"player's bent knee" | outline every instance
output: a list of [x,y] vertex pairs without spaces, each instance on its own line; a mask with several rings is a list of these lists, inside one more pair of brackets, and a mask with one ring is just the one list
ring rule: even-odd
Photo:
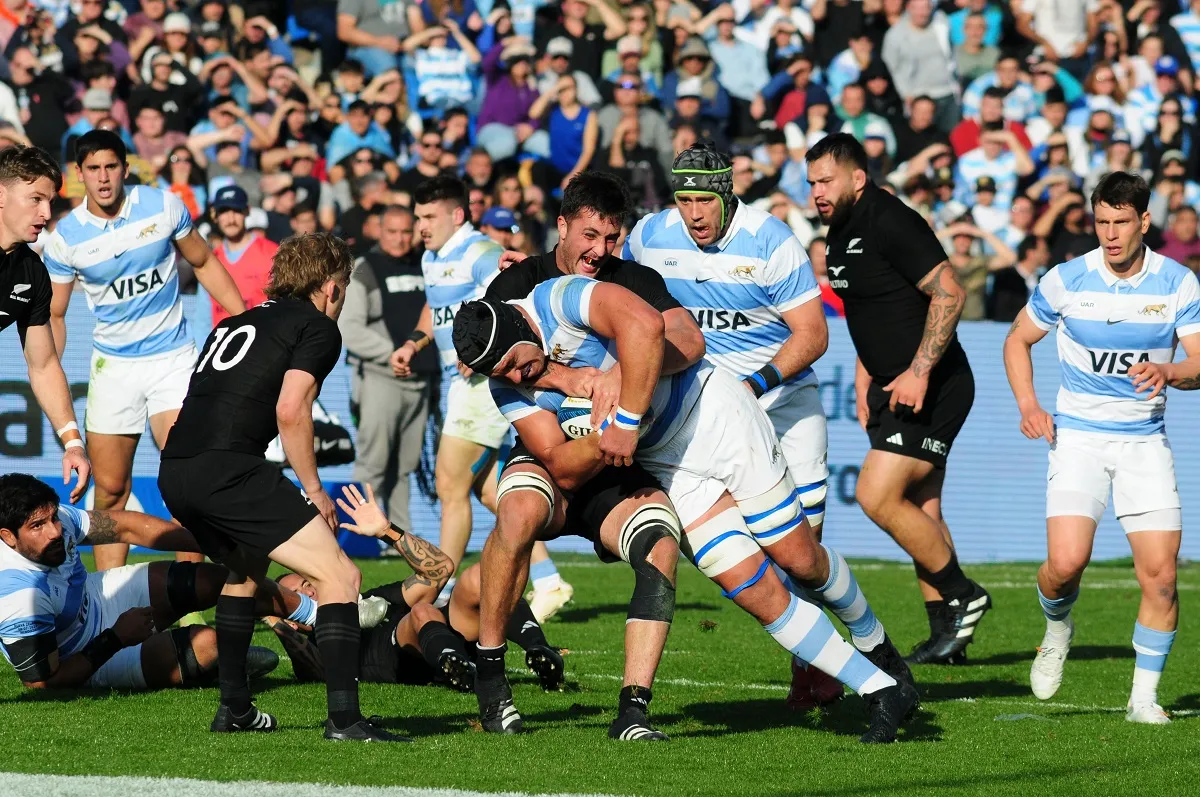
[[763,546],[773,545],[795,530],[801,527],[805,520],[805,512],[803,508],[800,495],[790,476],[785,475],[777,484],[764,494],[738,503],[738,509],[743,516],[747,527],[756,541]]
[[441,612],[430,603],[419,603],[411,609],[410,614],[414,626],[413,630],[419,632],[424,625],[431,622],[444,623],[445,619]]
[[550,522],[555,508],[555,489],[549,480],[540,474],[532,471],[520,471],[505,474],[497,487],[496,494],[497,509],[505,521],[504,525],[509,528],[522,525],[536,532],[543,530]]
[[184,688],[205,686],[209,680],[207,676],[216,662],[216,635],[214,630],[205,626],[192,626],[170,630],[170,637],[175,649],[176,660],[180,675],[180,683]]
[[[673,510],[664,504],[645,504],[637,509],[624,524],[619,537],[620,554],[631,566],[635,574],[635,584],[626,619],[670,623],[673,619],[675,605],[674,566],[678,556],[668,556],[670,562],[655,561],[654,552],[673,547],[676,551],[681,534],[681,525]],[[663,567],[669,567],[670,572],[664,572]]]
[[731,507],[686,533],[681,541],[681,550],[706,577],[714,579],[749,558],[761,554],[761,548],[751,534],[739,509]]

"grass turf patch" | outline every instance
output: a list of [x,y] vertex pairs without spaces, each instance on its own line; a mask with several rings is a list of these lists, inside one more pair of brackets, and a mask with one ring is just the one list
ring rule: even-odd
[[[2,770],[33,773],[120,775],[463,788],[485,791],[576,792],[653,795],[950,793],[1026,794],[1032,786],[1069,794],[1085,791],[1178,793],[1200,770],[1195,751],[1200,699],[1200,666],[1188,599],[1200,586],[1200,569],[1180,569],[1183,621],[1160,690],[1160,703],[1178,713],[1170,727],[1134,726],[1122,718],[1134,665],[1130,640],[1139,597],[1128,565],[1090,567],[1075,612],[1077,633],[1061,690],[1050,703],[1038,703],[1028,689],[1028,668],[1044,627],[1033,586],[1036,566],[1021,564],[970,566],[966,571],[991,590],[995,607],[983,622],[967,666],[915,668],[924,708],[895,746],[865,747],[856,738],[867,727],[863,702],[851,695],[826,712],[793,713],[782,705],[790,678],[787,657],[766,633],[689,566],[681,566],[676,618],[654,692],[652,719],[673,741],[656,745],[612,742],[604,736],[615,711],[623,659],[622,634],[633,575],[624,565],[603,566],[585,557],[560,557],[560,571],[575,587],[576,600],[546,625],[550,643],[567,648],[567,690],[543,694],[512,644],[509,656],[515,697],[530,732],[518,737],[495,738],[477,730],[475,697],[437,688],[362,684],[363,710],[390,718],[389,728],[417,737],[416,745],[332,745],[319,737],[325,712],[323,687],[291,683],[289,662],[256,686],[259,705],[279,717],[283,728],[274,734],[224,737],[206,730],[217,705],[216,689],[136,694],[89,692],[25,693],[9,667],[0,676],[0,745],[5,752]],[[928,630],[910,567],[859,562],[855,573],[895,642],[905,651]],[[404,578],[408,569],[394,559],[360,562],[366,586]],[[260,628],[254,642],[281,651],[270,632]]]

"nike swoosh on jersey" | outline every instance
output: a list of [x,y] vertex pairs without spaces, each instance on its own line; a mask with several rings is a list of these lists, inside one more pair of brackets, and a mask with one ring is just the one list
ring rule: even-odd
[[1111,319],[1107,319],[1106,322],[1107,325],[1112,325],[1117,324],[1122,322],[1127,319],[1117,319],[1115,320]]
[[696,276],[695,281],[697,284],[701,284],[711,280],[713,278],[706,278],[702,279]]

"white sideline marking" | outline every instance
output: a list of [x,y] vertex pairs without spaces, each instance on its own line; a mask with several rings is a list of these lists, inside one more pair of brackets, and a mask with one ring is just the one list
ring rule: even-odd
[[[957,699],[951,702],[969,703],[984,706],[994,704],[1001,704],[1028,707],[1050,708],[1068,710],[1079,710],[1101,712],[1124,713],[1128,708],[1065,703],[1057,702],[1029,701],[1001,698],[987,698],[983,700],[975,698],[968,697]],[[1200,715],[1200,710],[1194,709],[1186,709],[1174,710],[1166,709],[1169,715],[1179,717],[1187,717]]]
[[306,783],[281,783],[254,781],[222,782],[177,778],[160,778],[125,776],[76,776],[0,773],[0,779],[5,797],[158,797],[164,794],[185,794],[191,797],[346,797],[485,797],[607,797],[603,795],[532,795],[514,792],[482,792],[444,788],[344,786]]

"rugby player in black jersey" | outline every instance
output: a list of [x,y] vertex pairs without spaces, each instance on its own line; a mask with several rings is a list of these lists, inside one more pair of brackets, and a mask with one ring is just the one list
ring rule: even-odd
[[913,663],[953,663],[963,660],[977,624],[991,604],[988,592],[965,576],[958,563],[950,533],[940,511],[947,458],[953,441],[967,419],[974,397],[974,377],[955,332],[966,296],[939,240],[919,214],[867,178],[867,156],[861,144],[850,134],[836,133],[823,139],[807,151],[808,177],[821,220],[830,226],[826,244],[827,269],[832,287],[845,304],[846,322],[858,356],[855,381],[857,416],[872,444],[858,477],[855,497],[865,513],[891,536],[913,559],[929,615],[930,637],[915,648],[907,659]]
[[[505,633],[524,586],[523,581],[534,541],[571,533],[590,538],[602,560],[628,560],[637,577],[626,630],[626,662],[618,714],[608,731],[611,737],[626,740],[663,740],[668,737],[650,726],[647,712],[653,679],[674,611],[674,584],[680,528],[671,505],[657,481],[638,465],[606,468],[586,483],[554,482],[555,462],[543,460],[549,448],[519,440],[503,471],[498,489],[497,525],[483,550],[476,690],[485,731],[513,733],[523,726],[504,673]],[[512,264],[490,284],[486,297],[503,301],[525,298],[538,283],[570,273],[619,284],[637,293],[664,316],[667,342],[663,373],[683,370],[704,356],[704,337],[690,315],[668,292],[661,276],[651,269],[611,256],[631,203],[627,188],[615,176],[585,171],[571,180],[564,192],[558,227],[561,242],[553,251]],[[620,368],[604,373],[591,369],[552,366],[536,384],[593,400],[593,424],[606,417],[616,405],[620,390]]]
[[[221,703],[210,728],[215,732],[270,731],[277,721],[253,704],[246,676],[246,653],[253,631],[255,585],[274,585],[266,574],[271,560],[303,575],[316,589],[318,604],[315,632],[325,666],[328,712],[324,738],[336,740],[408,741],[366,721],[358,708],[358,682],[360,634],[358,609],[359,571],[336,543],[337,513],[318,476],[313,445],[312,404],[340,355],[341,339],[337,324],[354,260],[347,244],[330,234],[318,233],[287,238],[276,253],[264,304],[219,323],[207,339],[190,382],[188,393],[162,454],[158,486],[170,513],[193,532],[203,552],[231,570],[216,608]],[[296,487],[263,453],[276,434],[305,492]]]

